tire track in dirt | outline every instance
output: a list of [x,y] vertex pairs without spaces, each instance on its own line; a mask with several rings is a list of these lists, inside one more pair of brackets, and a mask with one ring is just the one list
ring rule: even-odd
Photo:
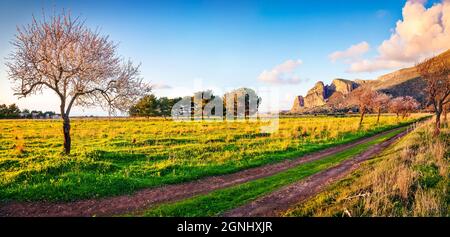
[[354,171],[365,161],[373,158],[402,137],[409,133],[411,131],[407,130],[387,140],[373,146],[353,158],[344,161],[338,165],[313,175],[305,179],[284,187],[276,191],[255,200],[249,203],[231,210],[224,213],[223,216],[228,217],[268,217],[279,216],[281,212],[288,210],[292,206],[313,196],[324,190],[327,186],[336,181],[343,178],[347,175]]
[[[0,216],[20,216],[47,217],[89,216],[106,216],[117,215],[136,212],[140,210],[145,209],[157,204],[176,201],[224,188],[273,175],[304,163],[314,161],[370,141],[388,133],[402,128],[397,128],[380,133],[376,135],[345,144],[329,148],[300,157],[258,167],[244,170],[234,173],[225,175],[208,177],[197,180],[179,184],[167,185],[161,187],[144,189],[128,195],[115,196],[99,199],[90,199],[71,202],[54,203],[52,202],[8,202],[0,203]],[[319,175],[314,177],[321,178]]]

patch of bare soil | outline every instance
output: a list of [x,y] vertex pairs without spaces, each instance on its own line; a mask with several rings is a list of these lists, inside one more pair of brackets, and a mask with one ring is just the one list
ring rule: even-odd
[[[109,216],[137,212],[137,211],[151,207],[152,205],[180,200],[200,194],[204,194],[215,190],[228,187],[261,178],[270,176],[294,167],[300,164],[320,159],[372,140],[382,135],[394,131],[390,130],[377,135],[346,144],[340,145],[307,155],[293,159],[249,169],[226,175],[209,177],[185,183],[172,185],[168,185],[156,188],[143,189],[132,194],[111,197],[100,199],[91,199],[65,203],[39,202],[14,202],[0,203],[0,216],[26,216],[41,217],[80,216]],[[328,176],[336,178],[340,172],[344,172],[349,164],[345,163],[344,167],[340,166],[342,171],[337,170],[336,168],[320,175],[316,175],[309,179],[311,183],[301,184],[306,187],[302,189],[298,187],[293,186],[291,191],[287,191],[288,196],[274,196],[273,200],[278,201],[286,200],[285,201],[297,199],[295,194],[304,193],[303,189],[307,189],[312,188],[311,191],[318,190],[316,185],[329,180]],[[253,214],[252,208],[246,209],[243,206],[242,213],[246,213]],[[266,206],[267,203],[264,202],[257,205]],[[239,214],[242,212],[231,212],[231,214]],[[352,161],[362,160],[362,158],[357,158]],[[286,205],[283,201],[280,205]]]
[[374,157],[396,141],[407,134],[409,132],[405,131],[379,144],[373,146],[351,159],[345,161],[336,166],[313,175],[304,180],[298,182],[284,187],[272,193],[257,199],[254,201],[225,213],[224,216],[233,217],[266,217],[279,216],[280,213],[287,210],[294,205],[307,199],[317,194],[330,184],[344,177],[358,168],[362,162],[370,159]]

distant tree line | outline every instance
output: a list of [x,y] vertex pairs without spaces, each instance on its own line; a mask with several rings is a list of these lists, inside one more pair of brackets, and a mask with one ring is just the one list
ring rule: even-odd
[[47,112],[33,110],[31,111],[27,109],[22,110],[15,104],[8,105],[4,104],[0,104],[0,119],[11,119],[26,118],[24,119],[30,118],[28,119],[35,118],[53,118],[57,115],[55,112],[51,111],[45,111]]
[[5,104],[1,104],[0,107],[0,118],[3,119],[8,119],[19,118],[21,112],[19,108],[16,104],[7,105]]
[[129,109],[129,115],[133,117],[170,117],[172,108],[176,103],[182,99],[181,97],[175,98],[170,99],[166,97],[157,98],[155,95],[151,94],[143,97],[134,105]]
[[261,100],[253,89],[245,88],[240,88],[227,93],[222,97],[214,95],[211,90],[201,91],[194,93],[192,96],[173,98],[172,99],[165,97],[158,98],[153,94],[145,96],[129,109],[129,115],[133,117],[168,117],[173,115],[178,116],[188,116],[192,118],[202,119],[214,117],[241,118],[247,118],[257,113]]

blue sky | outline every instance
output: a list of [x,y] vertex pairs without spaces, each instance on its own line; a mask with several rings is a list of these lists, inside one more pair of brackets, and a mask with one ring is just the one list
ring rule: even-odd
[[[100,27],[102,33],[110,35],[111,39],[120,43],[119,54],[141,64],[142,75],[146,81],[157,84],[170,86],[171,89],[155,89],[155,94],[172,96],[192,93],[193,82],[201,80],[205,88],[230,88],[244,86],[257,88],[262,86],[275,87],[281,91],[283,105],[281,109],[288,109],[292,104],[293,96],[303,94],[319,80],[329,83],[334,78],[354,78],[373,79],[391,70],[371,72],[347,73],[348,65],[342,62],[331,62],[328,56],[335,51],[346,49],[350,46],[365,41],[371,45],[371,51],[367,52],[366,57],[377,55],[376,47],[390,37],[397,21],[402,19],[402,11],[405,1],[395,0],[375,1],[371,0],[321,1],[149,1],[48,1],[44,0],[32,1],[2,0],[0,4],[0,103],[18,103],[22,108],[49,110],[57,110],[57,102],[52,95],[39,95],[18,101],[12,94],[7,76],[4,59],[12,49],[9,42],[13,37],[17,26],[30,22],[32,13],[40,17],[42,9],[70,9],[73,15],[80,15],[90,27]],[[295,74],[300,77],[300,84],[268,84],[257,79],[264,70],[269,70],[289,59],[295,60],[300,59],[303,63],[295,69]],[[85,110],[76,107],[73,114],[105,114],[96,107]]]

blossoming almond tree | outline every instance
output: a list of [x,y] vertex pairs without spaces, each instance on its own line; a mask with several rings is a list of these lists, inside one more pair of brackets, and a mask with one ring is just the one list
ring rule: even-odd
[[56,94],[60,102],[60,112],[63,120],[64,150],[66,154],[70,154],[71,148],[70,123],[70,112],[74,105],[85,107],[90,106],[99,106],[112,112],[117,110],[126,111],[136,100],[150,91],[151,87],[139,78],[139,66],[135,66],[129,61],[125,61],[116,54],[117,45],[109,40],[108,36],[103,36],[85,26],[84,22],[71,17],[70,13],[63,12],[48,18],[44,17],[40,22],[34,17],[32,23],[18,28],[17,33],[12,43],[14,50],[10,55],[6,64],[9,71],[9,78],[13,81],[15,94],[20,97],[24,97],[38,93],[46,93],[48,88]]

